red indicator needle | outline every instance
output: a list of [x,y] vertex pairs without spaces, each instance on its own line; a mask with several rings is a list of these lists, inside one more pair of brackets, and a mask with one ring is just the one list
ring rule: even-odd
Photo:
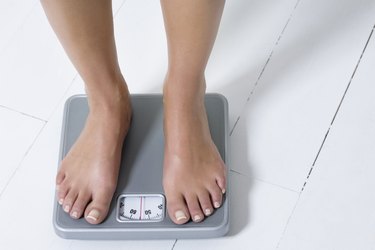
[[142,215],[142,203],[143,197],[141,197],[140,202],[140,216],[139,218],[141,221],[142,217],[141,219]]

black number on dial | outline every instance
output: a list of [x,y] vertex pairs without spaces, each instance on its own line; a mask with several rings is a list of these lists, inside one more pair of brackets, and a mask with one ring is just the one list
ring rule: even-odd
[[133,209],[131,209],[130,212],[130,214],[136,214],[137,210]]

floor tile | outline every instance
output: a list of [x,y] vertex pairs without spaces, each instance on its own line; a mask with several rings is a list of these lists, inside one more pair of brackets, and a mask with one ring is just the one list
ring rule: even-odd
[[279,249],[349,249],[375,249],[375,203],[374,196],[375,184],[374,180],[375,172],[374,166],[375,158],[375,74],[374,70],[375,60],[375,33],[373,37],[344,100],[341,108],[333,125],[330,130],[328,137],[290,222]]
[[48,23],[47,19],[40,4],[38,4],[27,18],[25,25],[22,26],[15,36],[14,41],[6,50],[0,58],[0,105],[6,106],[19,111],[47,120],[53,110],[70,84],[76,73]]
[[104,249],[115,250],[137,250],[141,249],[164,250],[171,250],[175,241],[176,240],[144,240],[142,241],[77,241],[73,242],[70,248],[72,250],[85,250],[83,249],[92,250],[100,250]]
[[[48,22],[42,7],[39,2],[29,15],[24,24],[15,35],[14,40],[1,55],[0,60],[0,105],[6,106],[11,108],[40,118],[46,120],[50,117],[54,109],[64,95],[77,73],[64,51]],[[113,10],[115,14],[122,5],[125,0],[117,0],[113,2]]]
[[[207,69],[207,91],[222,93],[228,98],[230,105],[230,127],[232,127],[253,87],[277,40],[296,4],[296,0],[267,1],[242,0],[238,1],[227,1],[224,11],[219,32]],[[162,93],[162,85],[167,67],[167,51],[165,33],[160,5],[158,1],[143,1],[127,0],[118,15],[116,22],[116,38],[120,64],[130,89],[131,93]]]
[[279,1],[269,0],[262,1],[250,0],[242,0],[238,1],[226,1],[226,5],[224,11],[217,39],[209,62],[207,68],[208,91],[221,93],[227,97],[229,104],[230,129],[234,125],[245,105],[246,101],[258,80],[280,35],[294,10],[297,0],[283,0]]
[[300,192],[344,92],[349,82],[366,42],[374,21],[373,17],[375,13],[375,2],[370,0],[357,2],[336,0],[305,0],[300,2],[258,85],[240,118],[238,125],[233,132],[234,137],[247,137],[247,164],[232,165],[232,169],[245,174],[252,174],[259,179],[286,187]]
[[166,66],[166,41],[161,10],[159,1],[137,1],[127,0],[117,15],[115,22],[115,33],[118,55],[121,69],[126,79],[130,92],[135,93],[160,93],[162,90],[162,83]]
[[2,54],[7,45],[8,45],[13,41],[14,35],[18,30],[24,23],[33,8],[38,2],[37,0],[20,1],[8,0],[2,0],[0,3],[0,58]]
[[2,107],[0,107],[0,152],[2,152],[0,155],[0,195],[4,190],[5,186],[13,175],[19,165],[32,145],[38,134],[43,127],[45,122],[29,117]]
[[52,225],[52,215],[54,192],[54,182],[58,158],[61,121],[60,114],[47,123],[40,134],[16,173],[8,185],[6,190],[0,198],[0,246],[8,246],[8,249],[57,249],[61,246],[67,247],[68,243],[55,236]]
[[112,0],[112,7],[113,15],[115,18],[117,14],[120,10],[126,1],[127,0]]
[[222,238],[197,240],[178,240],[173,250],[194,249],[245,249],[275,249],[291,212],[293,209],[298,198],[298,193],[280,188],[269,184],[254,180],[251,178],[232,172],[230,176],[230,221],[231,225],[229,235]]
[[[152,241],[75,241],[62,239],[55,235],[52,225],[52,211],[63,107],[64,101],[71,95],[84,93],[83,83],[68,59],[47,21],[39,2],[35,0],[25,1],[0,0],[0,150],[7,153],[0,155],[0,249],[199,249],[374,249],[375,207],[372,197],[375,156],[375,95],[374,75],[375,33],[331,128],[330,124],[355,68],[374,24],[375,4],[374,0],[249,0],[227,1],[216,43],[207,68],[208,92],[219,92],[228,98],[230,109],[230,128],[236,125],[230,138],[230,165],[231,225],[229,234],[223,238],[200,240],[175,240]],[[166,44],[161,9],[158,1],[114,0],[115,30],[120,63],[132,93],[160,93],[167,64]],[[300,192],[329,127],[330,132],[303,192]]]

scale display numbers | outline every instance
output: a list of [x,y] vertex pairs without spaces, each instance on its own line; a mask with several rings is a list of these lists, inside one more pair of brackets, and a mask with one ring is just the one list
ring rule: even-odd
[[165,197],[161,194],[124,194],[119,196],[117,206],[117,220],[120,222],[158,222],[164,220],[165,208]]

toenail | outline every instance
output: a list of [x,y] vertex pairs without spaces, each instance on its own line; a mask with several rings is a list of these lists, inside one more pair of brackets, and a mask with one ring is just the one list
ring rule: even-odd
[[180,210],[175,212],[175,216],[177,220],[178,221],[187,219],[187,218],[184,212]]
[[75,211],[70,215],[74,218],[78,218],[78,213]]
[[208,216],[211,214],[211,210],[209,209],[205,209],[205,215]]
[[225,194],[226,190],[224,189],[222,189],[222,193]]
[[86,218],[91,219],[95,221],[97,221],[99,217],[100,213],[98,210],[94,209],[92,210],[91,210],[89,214],[88,214]]
[[199,215],[195,215],[193,220],[196,222],[200,221],[201,217]]
[[70,208],[70,206],[69,205],[65,205],[64,207],[64,211],[67,212],[69,212]]
[[58,202],[61,206],[63,203],[64,199],[61,198],[61,200],[60,198]]
[[220,203],[218,202],[214,202],[214,206],[215,208],[219,208],[220,207]]

